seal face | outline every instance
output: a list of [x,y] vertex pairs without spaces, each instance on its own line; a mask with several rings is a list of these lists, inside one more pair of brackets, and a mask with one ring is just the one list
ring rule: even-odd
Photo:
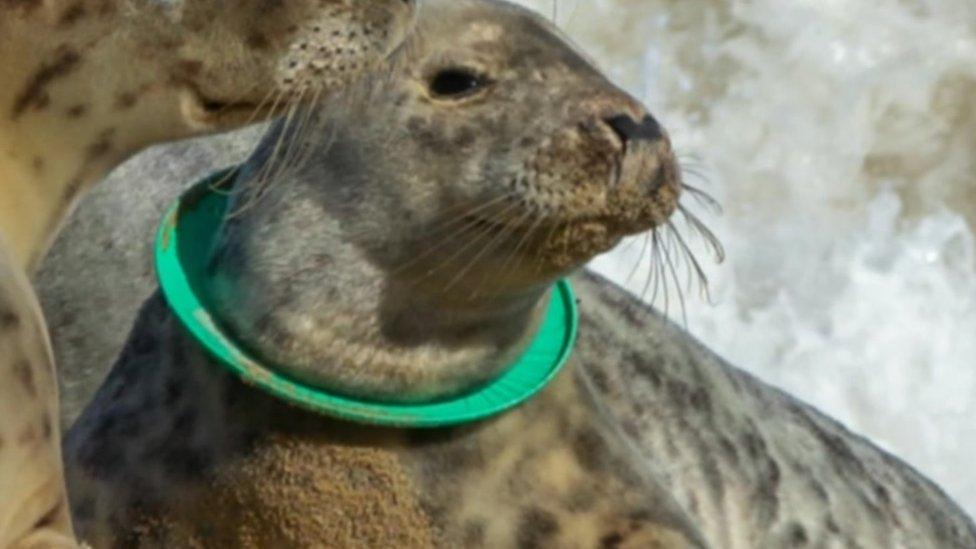
[[[497,376],[515,339],[521,337],[538,292],[626,236],[665,224],[678,205],[681,188],[680,174],[667,134],[640,103],[613,85],[582,53],[561,38],[546,20],[509,5],[469,1],[428,3],[439,16],[421,19],[415,33],[391,59],[393,70],[384,78],[367,79],[311,117],[323,130],[317,139],[296,140],[286,128],[272,132],[254,158],[255,166],[269,163],[279,142],[306,149],[307,162],[275,181],[267,181],[263,169],[245,167],[241,177],[257,181],[236,201],[241,215],[224,229],[208,291],[216,313],[236,337],[251,344],[261,358],[303,381],[359,397],[411,402],[464,391]],[[465,328],[486,321],[487,309],[510,306],[509,328],[481,341],[479,350],[470,355],[417,353],[417,344],[439,334],[443,346],[467,344],[481,334]],[[385,312],[373,325],[348,324],[344,307],[357,311],[368,303]],[[344,280],[334,271],[327,281],[315,274],[342,262],[371,271]],[[384,337],[380,345],[352,341],[367,333]],[[427,314],[433,304],[452,315]],[[257,187],[269,192],[263,200],[252,196]],[[359,302],[342,303],[354,291]],[[325,245],[341,234],[342,244]]]
[[[164,69],[171,74],[173,81],[182,83],[196,95],[201,123],[223,126],[253,119],[255,110],[280,111],[282,106],[304,102],[314,102],[324,94],[340,89],[364,73],[374,70],[403,40],[411,27],[414,0],[334,0],[273,2],[250,0],[239,2],[230,10],[218,3],[198,0],[185,0],[168,9],[169,18],[175,22],[181,55],[177,60],[164,60]],[[258,70],[270,77],[271,88],[260,76]],[[144,46],[141,40],[134,47]]]
[[[464,1],[443,8],[444,18],[424,23],[418,42],[409,42],[402,55],[409,60],[394,83],[374,89],[374,101],[389,107],[381,116],[360,117],[363,124],[353,127],[354,117],[338,122],[357,141],[379,142],[380,131],[391,132],[397,148],[394,162],[405,162],[416,182],[407,187],[421,200],[433,200],[446,213],[451,207],[465,213],[464,220],[487,229],[477,245],[488,247],[482,262],[524,258],[547,275],[579,265],[580,260],[611,248],[625,234],[644,231],[665,221],[675,209],[680,191],[680,176],[667,134],[644,107],[611,84],[586,56],[567,42],[548,22],[536,16],[527,17],[513,9],[492,17],[478,17],[484,6]],[[420,235],[435,223],[453,221],[444,217],[411,223]],[[370,124],[372,120],[396,121],[396,125]],[[492,243],[493,228],[506,233]],[[429,40],[430,36],[451,36],[451,41]]]

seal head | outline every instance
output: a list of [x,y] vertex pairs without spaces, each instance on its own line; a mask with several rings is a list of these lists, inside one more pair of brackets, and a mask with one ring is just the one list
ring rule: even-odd
[[[428,400],[464,391],[493,378],[521,352],[539,322],[550,284],[631,234],[664,224],[678,205],[681,176],[666,133],[640,103],[610,83],[594,64],[545,20],[512,4],[449,0],[435,0],[439,18],[426,18],[394,57],[391,74],[367,80],[314,114],[325,130],[297,141],[285,128],[271,133],[241,173],[234,217],[225,226],[210,265],[213,308],[231,332],[264,359],[306,382],[356,396],[396,401]],[[308,159],[276,181],[263,182],[264,166],[282,141]],[[255,199],[255,189],[266,189],[266,197]]]
[[[203,127],[226,127],[279,111],[282,106],[298,102],[313,102],[322,95],[341,88],[362,74],[374,70],[403,40],[412,26],[416,0],[306,0],[283,2],[244,0],[236,2],[232,10],[220,2],[197,0],[163,1],[158,14],[148,10],[138,15],[141,32],[132,32],[132,47],[146,51],[159,71],[169,75],[172,83],[185,88],[191,101],[184,106],[185,113]],[[169,39],[181,52],[175,60],[155,52],[155,44]],[[258,84],[272,81],[274,88]],[[169,20],[167,25],[160,24],[160,19]]]

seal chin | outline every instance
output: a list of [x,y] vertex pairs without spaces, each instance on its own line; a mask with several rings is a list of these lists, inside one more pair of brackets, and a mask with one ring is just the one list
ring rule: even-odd
[[250,121],[268,117],[273,114],[270,105],[244,98],[234,100],[222,99],[204,93],[197,87],[188,83],[184,83],[184,89],[180,96],[180,110],[187,125],[197,130],[217,130],[245,125]]
[[[510,276],[527,284],[536,284],[542,281],[561,277],[582,266],[595,257],[616,247],[625,237],[652,229],[658,225],[645,219],[640,221],[626,220],[610,215],[601,215],[561,221],[549,220],[543,223],[526,223],[516,224],[482,218],[471,218],[470,224],[480,226],[482,231],[491,231],[483,240],[490,242],[496,238],[505,240],[493,246],[490,254],[483,255],[480,269],[499,270],[499,275]],[[526,271],[521,273],[511,273],[513,269]]]
[[551,270],[557,271],[561,274],[578,268],[596,256],[612,249],[620,243],[624,236],[620,229],[619,224],[610,219],[595,219],[574,222],[565,226],[551,237],[546,239],[537,250],[541,261],[548,265]]
[[531,193],[520,200],[523,207],[514,213],[509,209],[505,218],[493,218],[488,214],[473,220],[507,242],[499,247],[500,252],[519,256],[523,262],[546,276],[561,276],[615,247],[626,237],[654,230],[667,223],[678,207],[681,191],[680,171],[668,143],[662,143],[651,155],[647,149],[641,153],[621,155],[623,169],[600,180],[565,186],[566,192],[545,194]]

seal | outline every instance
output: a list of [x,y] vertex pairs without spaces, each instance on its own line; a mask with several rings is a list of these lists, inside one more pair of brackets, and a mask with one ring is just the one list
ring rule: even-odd
[[[597,392],[594,405],[604,409],[610,419],[603,427],[609,432],[623,431],[713,547],[976,547],[973,523],[943,491],[911,467],[816,410],[732,366],[620,288],[595,275],[584,273],[572,278],[580,309],[581,326],[571,371],[581,384]],[[206,164],[226,165],[234,156],[221,156],[212,140],[210,157],[196,156],[201,145],[173,148],[132,167],[130,178],[172,171],[169,195],[158,195],[154,215],[144,226],[132,225],[114,234],[99,226],[117,206],[115,195],[88,203],[78,229],[60,248],[74,253],[53,258],[49,273],[69,267],[122,289],[145,284],[143,267],[149,260],[149,243],[156,221],[180,187],[178,181],[201,173]],[[75,337],[57,342],[56,350],[66,357],[114,353],[116,348],[104,343],[119,325],[105,322],[105,313],[136,308],[144,298],[133,293],[104,296],[92,310],[73,310],[59,303],[81,302],[78,286],[67,287],[51,279],[44,299],[69,327],[74,316]],[[401,177],[401,187],[385,200],[418,202],[446,194],[432,190],[424,168],[418,169],[417,183],[404,184],[415,162],[408,160],[389,167],[378,162],[393,149],[422,135],[381,134],[374,146],[380,151],[365,159],[370,168]],[[276,233],[281,248],[301,247],[312,258],[320,238],[317,222],[306,223],[302,215],[267,215],[268,220],[292,223],[292,228]],[[99,250],[106,240],[117,249],[140,249],[120,276],[117,265],[82,263],[86,250]],[[308,199],[298,208],[314,211],[335,200],[331,193],[352,201],[356,192],[370,187],[335,187],[332,182],[319,200]],[[474,239],[478,233],[459,219],[456,225],[424,232],[432,243],[447,238]],[[305,156],[342,172],[354,156],[312,147]],[[356,125],[402,127],[401,117],[371,121],[370,112],[355,111]],[[358,219],[357,224],[388,223],[402,233],[414,226],[402,220],[376,215]],[[426,471],[432,476],[451,474],[459,460],[446,458],[429,462]],[[291,261],[278,261],[264,240],[253,244],[255,250],[265,249],[260,264],[270,268],[289,267]],[[452,162],[478,162],[503,146],[480,152],[472,148]],[[306,299],[309,292],[288,296],[292,278],[282,275],[278,295],[296,302]],[[544,108],[531,113],[513,107],[510,124],[553,112]],[[286,327],[298,320],[289,301],[275,310]],[[521,270],[536,256],[528,255],[509,263]],[[533,431],[531,436],[551,436],[558,424]],[[294,279],[314,276],[319,267],[311,265]],[[153,320],[145,320],[136,330],[157,330]],[[441,126],[449,136],[456,127],[450,117]],[[457,498],[453,494],[434,508],[450,507]],[[245,146],[237,142],[220,141],[219,149]],[[488,248],[491,236],[484,236],[473,247]],[[84,370],[85,377],[101,378],[101,371]],[[358,195],[363,200],[384,200],[371,193]],[[343,262],[322,260],[322,270]],[[360,149],[343,140],[339,144],[352,152]],[[155,426],[174,416],[172,411],[163,414]],[[254,207],[244,209],[244,215],[260,215]],[[131,379],[116,375],[115,383],[129,383]],[[458,268],[465,257],[443,268]],[[318,287],[307,279],[300,287]],[[376,116],[388,116],[389,111],[377,110]],[[262,296],[269,290],[255,284]],[[471,100],[489,101],[486,94]],[[136,348],[133,334],[128,349]],[[249,337],[262,329],[258,323]],[[511,546],[510,538],[497,543]],[[433,200],[426,207],[440,208]]]
[[413,0],[342,1],[338,0],[303,0],[286,2],[240,1],[230,11],[224,2],[213,0],[14,0],[0,3],[0,196],[0,372],[0,547],[70,545],[71,531],[67,518],[58,448],[57,393],[44,323],[27,279],[73,204],[88,188],[129,155],[150,144],[235,127],[255,119],[290,113],[293,105],[312,102],[374,67],[400,43],[412,24]]
[[[325,130],[302,137],[279,123],[235,177],[231,208],[202,264],[207,311],[214,323],[262,361],[294,379],[358,399],[398,403],[431,402],[472,391],[502,373],[525,349],[545,315],[553,282],[628,235],[663,225],[676,208],[682,185],[667,135],[645,108],[612,84],[542,18],[507,3],[477,0],[427,1],[415,33],[392,60],[391,74],[362,82],[345,96],[309,113]],[[145,304],[120,359],[64,442],[73,513],[82,538],[96,546],[314,546],[326,540],[335,547],[704,547],[697,531],[606,415],[581,378],[576,354],[548,386],[526,404],[488,420],[450,428],[394,429],[350,423],[298,409],[227,374],[157,294]],[[307,160],[268,185],[265,169],[280,142],[296,145]],[[183,200],[188,207],[202,207],[198,197]]]
[[713,547],[897,547],[919,549],[935,547],[976,548],[976,524],[942,489],[909,465],[805,403],[735,367],[619,287],[592,273],[573,279],[581,303],[580,346],[592,349],[595,359],[582,365],[602,404],[649,461]]

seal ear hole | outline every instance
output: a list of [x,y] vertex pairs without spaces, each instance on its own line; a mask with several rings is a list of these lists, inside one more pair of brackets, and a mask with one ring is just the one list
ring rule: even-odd
[[469,96],[479,91],[487,84],[487,80],[474,71],[464,68],[449,68],[437,72],[430,77],[428,85],[431,93],[434,97],[455,99]]

